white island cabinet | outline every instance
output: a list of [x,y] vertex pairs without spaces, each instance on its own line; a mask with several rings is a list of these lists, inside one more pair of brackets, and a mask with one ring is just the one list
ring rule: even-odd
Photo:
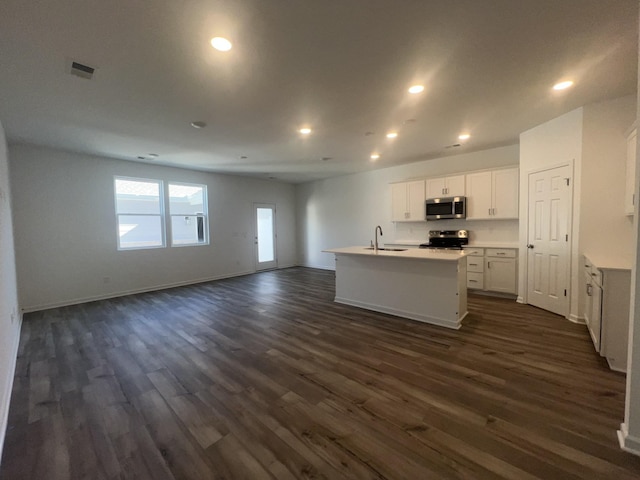
[[373,250],[362,247],[347,247],[324,250],[336,255],[336,302],[454,329],[460,328],[462,320],[467,315],[466,262],[466,253],[462,251],[434,251],[426,249],[409,249],[401,251]]

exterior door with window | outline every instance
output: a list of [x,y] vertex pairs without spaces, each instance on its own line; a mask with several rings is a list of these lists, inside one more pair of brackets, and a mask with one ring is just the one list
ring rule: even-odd
[[571,175],[571,166],[564,166],[529,174],[528,211],[527,280],[527,303],[566,317],[569,311],[569,268],[570,250],[569,233],[572,196]]
[[254,204],[255,220],[255,262],[257,271],[277,268],[276,233],[276,210],[275,205],[269,204]]

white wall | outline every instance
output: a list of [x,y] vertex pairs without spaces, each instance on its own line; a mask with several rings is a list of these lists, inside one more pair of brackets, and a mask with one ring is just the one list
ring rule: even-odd
[[[633,241],[634,257],[632,272],[631,289],[629,336],[629,341],[626,384],[625,411],[625,416],[618,432],[618,437],[622,448],[640,456],[640,225],[639,216],[636,212],[633,225],[634,235]],[[635,192],[636,198],[640,198],[640,148],[637,148],[635,161],[636,165]],[[640,103],[637,103],[636,118],[640,118]],[[637,86],[640,87],[640,71],[639,69]],[[640,61],[640,49],[638,53]]]
[[472,240],[485,241],[517,242],[518,221],[462,221],[454,220],[434,222],[421,222],[394,225],[391,221],[391,192],[390,183],[418,178],[424,178],[518,164],[518,146],[509,146],[472,153],[430,160],[363,173],[317,181],[299,185],[297,189],[298,225],[300,264],[313,267],[331,269],[335,268],[334,255],[320,252],[328,248],[353,245],[368,245],[373,238],[375,225],[382,225],[384,236],[380,239],[384,244],[403,240],[426,241],[428,230],[445,228],[449,229],[466,228],[471,232]]
[[13,234],[11,200],[9,182],[9,168],[4,131],[0,123],[0,459],[2,451],[7,424],[9,405],[18,346],[21,320],[21,316],[18,311],[18,303],[16,279],[14,243]]
[[[586,252],[601,258],[609,259],[617,265],[625,262],[631,267],[633,247],[633,231],[631,219],[624,215],[624,200],[626,153],[626,143],[625,134],[635,118],[635,96],[631,95],[579,108],[521,134],[520,139],[520,219],[527,219],[528,173],[565,164],[573,164],[573,207],[571,237],[570,309],[569,318],[578,322],[582,317],[581,261],[580,255]],[[520,224],[519,291],[521,296],[525,292],[527,271],[526,262],[527,224],[523,220]],[[615,239],[615,249],[611,245],[611,239]]]
[[[34,310],[61,305],[254,272],[254,202],[276,204],[279,267],[295,265],[297,258],[295,231],[295,187],[288,184],[245,177],[222,175],[109,159],[26,145],[10,146],[18,285],[20,304],[24,310]],[[208,190],[211,245],[143,250],[116,251],[116,221],[114,209],[114,175],[126,176],[205,184]]]
[[520,225],[519,276],[519,285],[518,289],[520,297],[525,296],[527,270],[526,266],[527,256],[527,233],[528,183],[528,175],[532,172],[567,164],[573,165],[573,220],[571,234],[572,256],[571,260],[570,289],[570,318],[578,320],[578,302],[579,295],[574,291],[580,279],[578,266],[580,198],[582,145],[583,108],[579,108],[520,134],[520,216],[523,220]]
[[[583,127],[582,170],[580,209],[579,246],[581,252],[596,254],[598,258],[610,259],[612,263],[631,266],[633,261],[633,217],[624,214],[624,201],[626,177],[626,134],[636,117],[636,96],[632,95],[609,101],[584,106]],[[615,248],[611,248],[611,238],[615,239]]]

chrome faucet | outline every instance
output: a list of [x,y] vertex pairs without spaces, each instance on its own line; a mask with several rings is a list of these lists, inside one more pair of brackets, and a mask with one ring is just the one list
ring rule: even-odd
[[377,250],[379,249],[378,244],[378,229],[380,232],[380,236],[383,236],[383,234],[381,226],[377,225],[375,229],[375,244],[374,249]]

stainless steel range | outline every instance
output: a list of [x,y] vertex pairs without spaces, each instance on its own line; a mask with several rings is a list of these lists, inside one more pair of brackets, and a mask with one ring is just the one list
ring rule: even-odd
[[446,249],[453,250],[461,250],[463,246],[468,244],[468,230],[433,230],[429,232],[429,242],[420,245],[420,248]]

